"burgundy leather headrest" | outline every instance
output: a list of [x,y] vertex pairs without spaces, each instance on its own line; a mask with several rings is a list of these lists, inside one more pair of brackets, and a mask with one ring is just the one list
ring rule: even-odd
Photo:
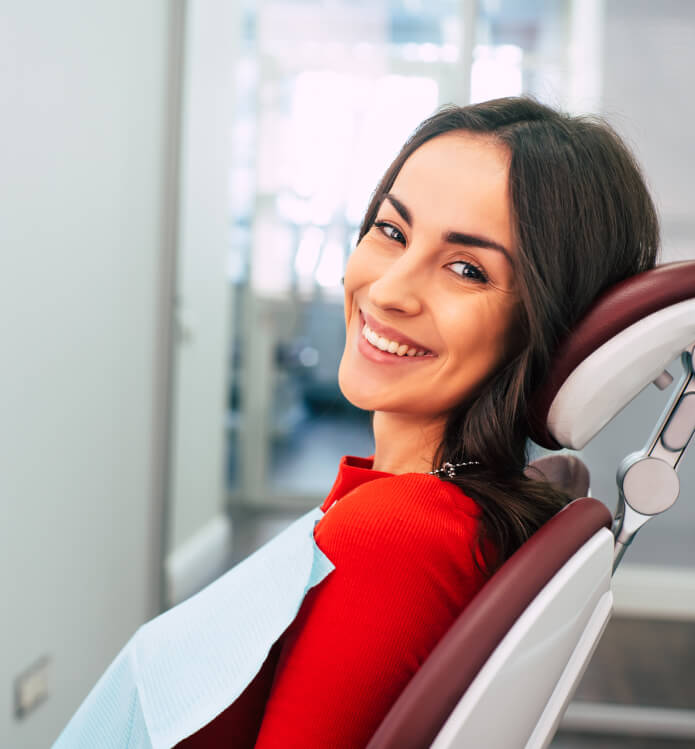
[[688,299],[695,297],[695,261],[681,261],[662,265],[619,282],[602,293],[555,353],[552,366],[547,378],[531,398],[530,409],[531,437],[537,444],[550,449],[562,448],[548,430],[547,417],[553,400],[567,378],[582,361],[618,333],[648,315]]

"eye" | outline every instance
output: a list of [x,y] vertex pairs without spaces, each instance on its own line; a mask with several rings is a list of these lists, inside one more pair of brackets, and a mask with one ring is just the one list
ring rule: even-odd
[[448,265],[456,273],[462,277],[481,283],[487,283],[488,279],[484,271],[479,267],[469,262],[463,261],[457,261]]
[[400,230],[390,223],[385,221],[375,221],[373,226],[379,229],[387,238],[392,239],[404,245],[407,243],[404,236],[400,231]]

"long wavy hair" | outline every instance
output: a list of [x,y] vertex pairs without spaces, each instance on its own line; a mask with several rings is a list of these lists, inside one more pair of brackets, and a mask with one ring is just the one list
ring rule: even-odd
[[659,243],[659,225],[655,208],[635,159],[611,127],[597,118],[568,116],[526,97],[499,99],[465,107],[447,106],[422,123],[405,144],[375,189],[359,232],[360,240],[372,226],[380,205],[410,154],[432,138],[454,131],[486,134],[509,150],[509,186],[517,261],[515,273],[520,296],[519,340],[525,342],[471,397],[450,412],[432,468],[476,458],[480,463],[451,478],[441,475],[475,500],[482,510],[480,545],[486,571],[490,574],[547,520],[569,501],[569,497],[553,485],[526,477],[529,442],[529,398],[546,376],[554,350],[599,294],[610,285],[656,265]]

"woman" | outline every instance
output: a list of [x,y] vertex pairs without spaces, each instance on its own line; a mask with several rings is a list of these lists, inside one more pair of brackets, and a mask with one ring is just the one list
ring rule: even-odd
[[508,98],[462,108],[447,107],[423,123],[402,149],[374,193],[344,277],[346,344],[338,375],[342,392],[355,406],[372,411],[376,453],[370,459],[344,458],[315,533],[316,542],[337,568],[307,596],[298,615],[244,694],[224,714],[181,746],[223,745],[268,747],[363,747],[414,672],[491,572],[568,500],[551,485],[526,478],[529,395],[543,378],[556,345],[604,288],[655,265],[660,234],[654,207],[634,159],[611,129],[595,120],[568,117],[526,98]]
[[[335,568],[296,602],[302,606],[252,679],[244,679],[221,714],[202,699],[194,734],[177,744],[182,747],[350,749],[365,746],[388,710],[433,647],[493,571],[569,499],[557,489],[526,477],[529,397],[545,376],[552,351],[604,288],[655,265],[660,234],[654,207],[632,156],[606,124],[560,114],[527,98],[507,98],[471,106],[445,108],[420,126],[385,173],[372,198],[344,277],[346,342],[338,376],[343,394],[358,407],[372,411],[376,450],[373,458],[344,458],[311,540]],[[117,659],[61,738],[64,746],[75,746],[71,736],[91,736],[113,712],[117,693],[135,716],[139,737],[152,733],[141,685],[130,666],[145,650],[144,639]],[[145,643],[167,665],[166,637],[156,636]],[[131,746],[133,728],[117,724]],[[162,616],[166,628],[180,607]],[[201,657],[203,681],[210,681],[208,667]]]

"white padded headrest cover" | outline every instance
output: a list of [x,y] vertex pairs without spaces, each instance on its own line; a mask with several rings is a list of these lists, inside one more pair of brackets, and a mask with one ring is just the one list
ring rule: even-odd
[[644,388],[656,378],[677,355],[695,343],[695,299],[690,299],[662,309],[645,317],[614,336],[585,359],[572,371],[553,399],[547,418],[548,428],[553,437],[564,447],[577,450],[581,449]]

